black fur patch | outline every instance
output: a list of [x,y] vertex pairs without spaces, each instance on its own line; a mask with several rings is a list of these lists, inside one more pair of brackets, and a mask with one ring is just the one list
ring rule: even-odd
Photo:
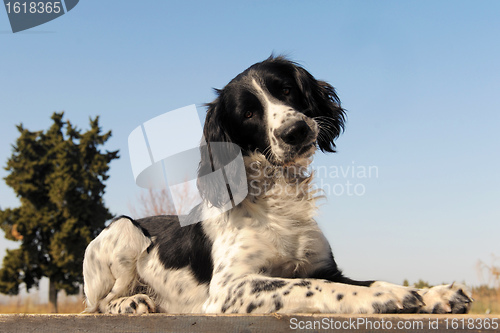
[[295,283],[291,286],[300,286],[309,287],[311,286],[311,282],[306,280],[301,280],[303,281]]
[[468,309],[472,300],[464,293],[462,289],[460,289],[451,298],[449,302],[452,309],[452,313],[457,314],[463,314],[468,312]]
[[329,263],[315,271],[309,278],[328,280],[324,283],[340,283],[352,285],[363,286],[369,287],[375,281],[359,281],[353,280],[343,276],[342,271],[338,267],[334,259],[333,254],[330,253]]
[[386,302],[385,304],[377,303],[372,304],[373,310],[374,308],[375,313],[398,313],[399,311],[399,309],[395,302],[391,300],[391,301]]
[[140,297],[138,300],[138,303],[143,304],[147,307],[149,311],[153,311],[152,310],[144,297]]
[[257,305],[252,302],[252,303],[249,304],[246,310],[247,313],[250,313],[257,308]]
[[404,310],[402,310],[402,312],[409,313],[414,313],[418,311],[423,304],[423,300],[421,296],[415,291],[411,291],[411,294],[404,297],[403,302],[403,306]]
[[276,299],[274,303],[275,304],[275,308],[274,310],[275,312],[279,311],[283,306],[283,302],[282,304],[281,299]]
[[282,280],[272,280],[268,281],[264,280],[255,280],[251,282],[251,294],[253,294],[264,291],[274,291],[283,287],[287,285],[287,282]]
[[238,289],[244,286],[247,282],[245,279],[244,281],[240,282],[236,287],[236,289]]
[[432,313],[437,314],[445,314],[446,312],[442,306],[442,305],[438,303],[438,304],[435,305],[432,310]]
[[158,247],[159,259],[166,269],[172,268],[176,269],[188,267],[192,270],[195,277],[201,283],[209,283],[212,277],[213,267],[213,263],[211,254],[212,248],[212,243],[205,234],[201,223],[181,227],[177,216],[155,216],[137,220],[137,223],[153,237],[157,237],[154,247]]

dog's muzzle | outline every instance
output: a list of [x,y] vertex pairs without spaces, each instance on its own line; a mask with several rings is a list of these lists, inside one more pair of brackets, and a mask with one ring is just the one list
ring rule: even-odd
[[316,124],[312,121],[301,119],[291,122],[289,121],[284,123],[276,132],[276,136],[279,142],[279,144],[285,153],[285,159],[292,159],[299,156],[305,155],[309,155],[317,139],[318,131]]
[[277,130],[277,137],[285,144],[293,147],[300,148],[312,144],[316,139],[317,131],[313,131],[312,126],[304,120],[298,120],[291,124],[287,122]]
[[306,141],[308,137],[312,134],[312,131],[306,122],[302,120],[296,122],[290,126],[288,126],[281,131],[282,132],[278,131],[278,136],[284,143],[292,146],[296,146]]

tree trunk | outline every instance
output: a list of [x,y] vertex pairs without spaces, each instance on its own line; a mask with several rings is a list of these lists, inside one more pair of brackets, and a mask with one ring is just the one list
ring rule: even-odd
[[49,279],[49,311],[52,313],[58,313],[57,301],[57,297],[58,291],[56,288],[55,283],[56,282],[51,279]]

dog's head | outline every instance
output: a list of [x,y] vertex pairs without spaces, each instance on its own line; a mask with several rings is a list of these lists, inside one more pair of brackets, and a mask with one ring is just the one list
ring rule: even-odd
[[[208,144],[208,149],[203,148],[199,172],[200,177],[221,168],[233,159],[237,152],[230,151],[226,154],[209,154],[211,142],[230,142],[241,148],[244,156],[256,151],[261,152],[269,162],[275,165],[286,165],[298,159],[311,157],[317,148],[325,152],[335,152],[335,140],[343,130],[345,114],[333,87],[324,81],[317,80],[301,66],[280,56],[276,58],[272,56],[264,61],[253,65],[237,76],[222,89],[217,91],[218,97],[209,104],[204,129],[204,137]],[[213,188],[208,184],[203,184],[204,192]],[[229,145],[229,150],[235,145]]]
[[271,57],[265,61],[255,64],[237,76],[221,90],[217,90],[218,98],[209,104],[204,130],[204,135],[207,142],[231,142],[237,144],[245,154],[257,150],[261,152],[274,164],[286,164],[300,157],[307,157],[313,154],[316,146],[323,151],[335,152],[335,140],[343,130],[344,120],[344,112],[333,87],[326,82],[317,80],[303,68],[297,64],[282,57]]

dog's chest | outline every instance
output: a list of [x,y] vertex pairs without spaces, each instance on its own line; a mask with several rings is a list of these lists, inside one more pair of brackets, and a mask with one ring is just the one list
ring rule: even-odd
[[309,267],[309,261],[311,254],[321,252],[323,244],[318,244],[318,236],[320,232],[314,220],[310,219],[304,220],[302,215],[294,216],[285,214],[281,211],[284,207],[277,209],[268,209],[264,211],[247,210],[244,206],[229,213],[228,220],[223,225],[219,225],[215,234],[213,250],[214,268],[230,266],[244,273],[259,273],[273,276],[290,277],[306,275]]

